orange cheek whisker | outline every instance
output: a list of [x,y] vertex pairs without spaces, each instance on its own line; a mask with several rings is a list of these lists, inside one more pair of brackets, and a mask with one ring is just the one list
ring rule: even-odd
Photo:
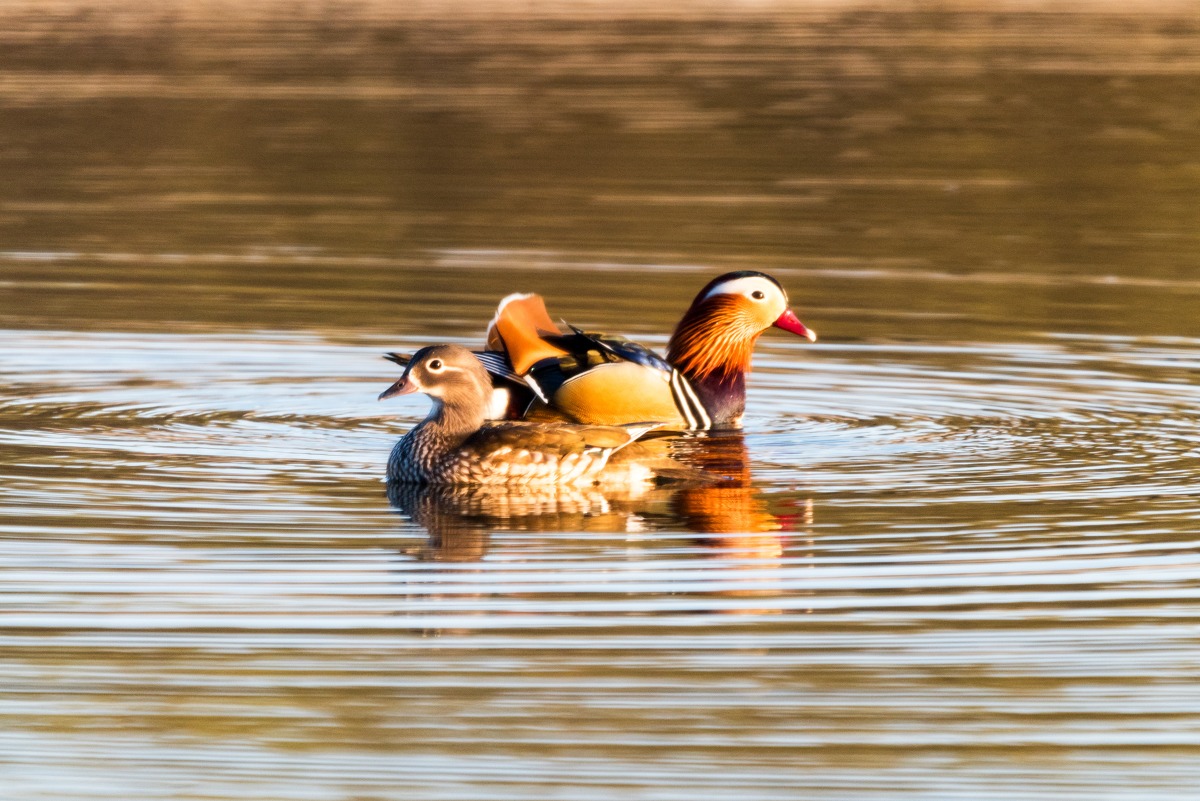
[[691,378],[699,379],[749,372],[753,347],[760,333],[747,318],[736,297],[715,298],[688,313],[680,323],[670,343],[668,360]]

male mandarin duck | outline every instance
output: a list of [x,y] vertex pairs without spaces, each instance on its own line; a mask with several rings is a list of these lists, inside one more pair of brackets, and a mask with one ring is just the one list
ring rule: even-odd
[[[584,332],[571,325],[572,334],[563,334],[549,316],[541,297],[535,294],[512,294],[502,300],[488,330],[486,351],[475,353],[495,379],[500,403],[491,410],[494,417],[542,417],[555,414],[580,424],[612,425],[654,420],[673,428],[696,429],[739,427],[744,412],[746,374],[750,371],[752,351],[759,336],[772,325],[815,342],[816,336],[789,308],[786,293],[777,280],[759,271],[736,271],[714,278],[699,292],[671,335],[666,360],[648,348],[623,338]],[[386,358],[404,365],[409,357],[389,353]]]
[[690,478],[697,474],[668,459],[639,461],[635,458],[614,461],[612,457],[649,431],[661,427],[653,422],[620,426],[593,426],[558,422],[486,421],[493,390],[491,377],[474,354],[458,345],[435,345],[420,350],[411,357],[400,379],[378,396],[380,400],[417,391],[430,395],[434,404],[428,416],[395,444],[388,461],[387,476],[390,482],[444,485],[486,484],[584,486],[609,482],[617,484],[649,480],[655,477]]

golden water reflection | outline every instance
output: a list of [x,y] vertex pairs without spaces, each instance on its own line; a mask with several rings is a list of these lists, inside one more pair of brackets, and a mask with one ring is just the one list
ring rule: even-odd
[[[427,540],[407,553],[420,560],[462,563],[483,561],[489,553],[493,531],[515,531],[638,534],[651,530],[681,529],[700,535],[691,541],[733,568],[744,568],[748,577],[712,593],[733,597],[767,597],[782,593],[775,570],[781,567],[789,539],[800,535],[811,539],[814,515],[812,499],[789,501],[789,511],[776,513],[753,483],[748,448],[743,435],[739,432],[690,436],[671,441],[673,457],[684,464],[721,478],[713,483],[687,483],[624,487],[432,486],[390,484],[387,496],[393,507],[427,532]],[[738,606],[737,613],[760,614],[775,610]]]

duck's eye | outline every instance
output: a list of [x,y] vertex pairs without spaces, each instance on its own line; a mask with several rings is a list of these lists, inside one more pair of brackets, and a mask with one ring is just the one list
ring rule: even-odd
[[429,370],[434,371],[440,371],[443,367],[441,360],[435,359],[427,364]]
[[756,300],[761,300],[765,298],[765,293],[760,290],[756,290],[751,293],[751,297]]

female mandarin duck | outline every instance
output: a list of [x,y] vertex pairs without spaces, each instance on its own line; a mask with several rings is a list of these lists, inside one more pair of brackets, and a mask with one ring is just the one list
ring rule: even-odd
[[[548,316],[541,296],[516,294],[505,297],[489,327],[486,351],[476,354],[496,379],[497,386],[508,389],[506,403],[493,410],[496,417],[540,417],[552,412],[578,423],[616,425],[653,420],[675,428],[701,429],[739,427],[744,412],[746,375],[750,372],[752,351],[759,336],[772,325],[815,342],[817,336],[794,315],[780,282],[762,272],[740,271],[721,275],[702,288],[672,333],[666,360],[647,348],[622,338],[584,332],[571,326],[573,333],[564,335]],[[389,353],[388,358],[404,365],[408,357]]]
[[657,473],[671,478],[669,465],[628,459],[614,462],[612,456],[658,425],[592,426],[564,423],[486,422],[493,390],[491,378],[475,355],[458,345],[436,345],[420,350],[412,356],[401,378],[380,395],[380,399],[420,391],[434,399],[430,414],[393,446],[386,474],[390,482],[445,485],[486,484],[586,486],[604,482],[623,483],[652,479]]

